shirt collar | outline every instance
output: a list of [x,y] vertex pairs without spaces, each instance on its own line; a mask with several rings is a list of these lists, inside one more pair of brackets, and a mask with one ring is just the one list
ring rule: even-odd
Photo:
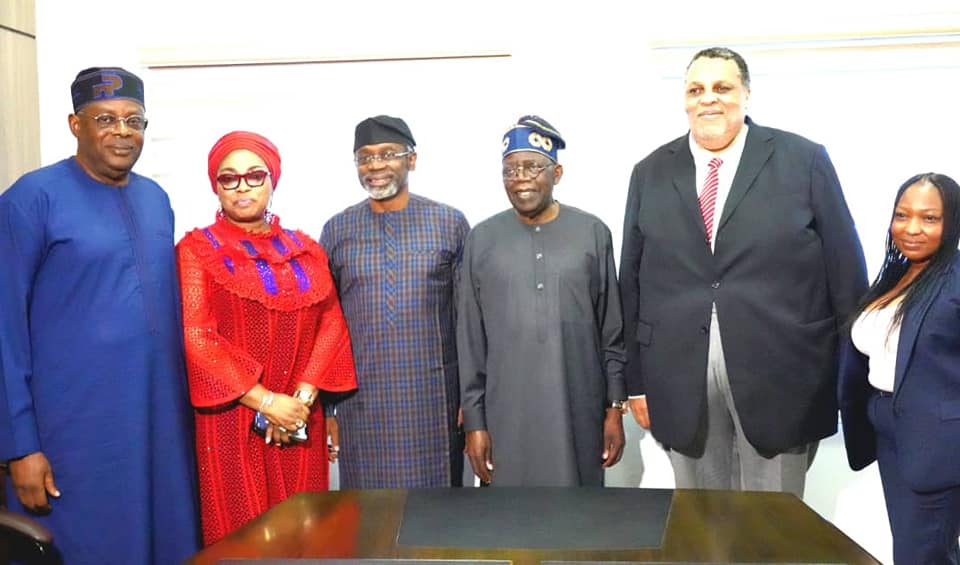
[[732,164],[738,164],[744,147],[749,127],[746,121],[731,144],[720,152],[712,152],[698,145],[693,136],[692,131],[688,133],[688,143],[697,168],[705,170],[712,158],[717,157],[721,158],[725,163]]

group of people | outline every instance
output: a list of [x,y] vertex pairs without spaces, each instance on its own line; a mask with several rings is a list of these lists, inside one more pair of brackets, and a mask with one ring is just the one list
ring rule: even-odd
[[[479,484],[497,486],[603,486],[603,471],[619,462],[624,448],[623,414],[627,411],[668,451],[678,487],[802,492],[819,440],[836,433],[839,407],[851,466],[858,469],[878,459],[898,563],[957,563],[960,523],[960,271],[960,186],[944,174],[926,173],[907,180],[895,197],[884,266],[869,286],[862,250],[834,168],[824,147],[791,133],[755,124],[747,115],[751,77],[742,56],[724,47],[697,52],[687,67],[684,96],[690,131],[640,160],[630,178],[618,275],[611,232],[600,218],[554,199],[565,141],[555,126],[537,115],[521,116],[502,138],[502,180],[510,207],[471,228],[462,212],[409,191],[418,156],[412,131],[401,118],[377,115],[357,124],[353,149],[357,175],[368,198],[329,219],[319,239],[285,227],[269,207],[281,176],[280,150],[267,138],[254,132],[231,131],[212,145],[207,174],[217,201],[214,222],[173,242],[173,210],[158,184],[134,172],[147,126],[143,81],[120,67],[81,70],[71,87],[77,155],[25,175],[0,196],[0,458],[9,467],[8,504],[37,515],[52,531],[68,563],[178,563],[296,492],[327,490],[330,461],[338,461],[341,488],[462,486],[464,453]],[[124,528],[122,536],[103,533],[110,523]]]

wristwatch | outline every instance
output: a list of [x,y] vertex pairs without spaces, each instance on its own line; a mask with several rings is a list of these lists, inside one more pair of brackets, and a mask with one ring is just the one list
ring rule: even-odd
[[614,400],[609,403],[608,408],[621,410],[622,411],[627,409],[628,405],[628,400]]
[[311,394],[307,389],[299,388],[295,392],[293,396],[304,404],[308,407],[311,407],[315,399],[315,394]]

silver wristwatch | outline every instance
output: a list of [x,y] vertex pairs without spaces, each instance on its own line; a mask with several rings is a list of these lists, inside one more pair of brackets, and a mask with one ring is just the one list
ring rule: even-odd
[[293,397],[299,400],[303,403],[308,407],[312,406],[312,405],[317,395],[309,393],[308,390],[302,388],[298,388],[294,393]]

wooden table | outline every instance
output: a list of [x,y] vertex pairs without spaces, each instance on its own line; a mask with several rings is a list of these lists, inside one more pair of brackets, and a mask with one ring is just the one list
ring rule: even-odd
[[792,495],[779,493],[685,490],[675,490],[661,547],[627,550],[468,549],[453,547],[398,546],[397,540],[408,491],[386,489],[300,494],[290,498],[213,545],[196,554],[188,563],[195,565],[214,564],[225,558],[367,558],[390,559],[470,559],[509,560],[515,565],[537,565],[542,561],[738,562],[875,564],[879,562],[839,530]]

